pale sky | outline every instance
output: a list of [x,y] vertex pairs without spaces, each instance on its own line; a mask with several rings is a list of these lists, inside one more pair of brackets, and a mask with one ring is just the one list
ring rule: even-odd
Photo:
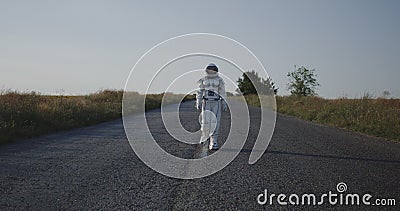
[[287,72],[293,70],[295,65],[316,69],[317,78],[321,86],[316,90],[320,96],[332,98],[344,96],[351,97],[360,97],[365,91],[379,97],[385,89],[390,92],[392,97],[400,97],[400,86],[398,81],[400,77],[400,1],[334,0],[292,1],[129,1],[8,1],[0,0],[0,89],[4,90],[37,91],[47,94],[85,94],[106,88],[123,89],[129,72],[141,55],[158,43],[175,36],[190,33],[203,32],[219,34],[235,39],[250,49],[260,60],[279,88],[278,94],[286,94]]

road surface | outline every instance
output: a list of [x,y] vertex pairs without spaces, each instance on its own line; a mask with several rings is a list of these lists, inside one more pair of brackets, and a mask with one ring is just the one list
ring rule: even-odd
[[[0,210],[97,209],[132,209],[136,210],[151,209],[172,210],[215,209],[248,209],[252,210],[277,209],[372,209],[382,208],[400,210],[400,144],[395,142],[368,136],[345,130],[312,123],[284,115],[278,115],[274,134],[267,151],[255,165],[248,165],[248,159],[256,137],[260,109],[252,107],[250,111],[251,119],[250,135],[244,147],[237,158],[225,168],[213,175],[201,179],[185,180],[169,178],[154,171],[141,162],[131,148],[126,138],[121,120],[104,123],[97,125],[20,141],[0,146]],[[324,204],[307,206],[281,205],[273,198],[273,204],[258,204],[257,197],[267,189],[268,194],[284,194],[288,197],[292,194],[314,193],[317,197],[328,192],[338,193],[335,185],[341,182],[347,183],[347,190],[343,193],[371,194],[373,198],[396,199],[396,206],[382,206],[330,205],[325,199]],[[160,113],[156,110],[147,113],[152,132],[160,145],[167,151],[178,156],[192,158],[197,148],[180,144],[167,134],[161,124]],[[193,102],[186,102],[181,105],[181,122],[189,130],[195,131],[199,126],[197,119],[198,114],[193,108]],[[229,115],[222,116],[221,139],[226,138],[229,127]]]

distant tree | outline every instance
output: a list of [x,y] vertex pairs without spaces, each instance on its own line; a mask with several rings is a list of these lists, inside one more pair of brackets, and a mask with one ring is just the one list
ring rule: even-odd
[[264,80],[265,79],[262,79],[264,84],[268,85],[268,89],[274,91],[272,92],[276,95],[278,91],[279,87],[278,89],[275,85],[275,82],[273,82],[271,77],[268,77],[268,78]]
[[382,98],[386,98],[385,99],[389,97],[390,96],[390,92],[386,90],[384,92],[383,90],[382,97]]
[[303,66],[298,68],[297,69],[295,65],[295,70],[292,72],[288,72],[287,76],[289,80],[288,86],[288,90],[290,91],[292,95],[297,96],[312,96],[317,95],[316,91],[315,90],[317,86],[320,86],[316,79],[315,69],[308,69]]
[[238,88],[237,92],[241,93],[242,95],[257,94],[256,88],[255,87],[250,78],[252,74],[253,75],[256,75],[251,73],[253,72],[246,72],[244,73],[243,73],[241,78],[239,78],[237,82],[238,84]]
[[[237,82],[238,84],[238,88],[236,91],[240,94],[244,95],[255,94],[273,94],[271,93],[277,94],[278,88],[275,87],[275,84],[270,77],[263,79],[264,78],[258,76],[258,73],[253,70],[252,71],[248,71],[244,73],[243,73],[242,77],[239,78]],[[257,88],[258,90],[261,93],[257,93]]]
[[230,92],[226,92],[227,97],[234,96],[234,94]]

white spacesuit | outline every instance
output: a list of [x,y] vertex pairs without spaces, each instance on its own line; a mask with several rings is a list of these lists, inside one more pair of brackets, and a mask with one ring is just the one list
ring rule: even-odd
[[215,150],[219,148],[218,143],[219,128],[221,115],[221,107],[225,112],[227,109],[227,105],[225,101],[226,97],[225,87],[223,79],[218,75],[218,67],[214,64],[210,63],[206,68],[206,75],[200,79],[197,83],[199,88],[197,92],[196,99],[196,108],[201,111],[200,119],[202,135],[200,141],[203,145],[203,151],[208,149]]

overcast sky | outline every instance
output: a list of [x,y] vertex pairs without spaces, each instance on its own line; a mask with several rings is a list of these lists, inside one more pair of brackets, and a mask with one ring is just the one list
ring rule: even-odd
[[293,70],[295,65],[315,68],[320,86],[317,91],[321,97],[360,97],[366,91],[378,97],[385,90],[389,91],[392,97],[400,97],[400,86],[398,81],[400,77],[400,1],[337,0],[333,1],[150,1],[17,1],[8,1],[0,0],[0,88],[27,91],[35,90],[43,93],[84,94],[107,88],[119,89],[123,88],[131,68],[144,53],[156,44],[174,36],[197,32],[206,32],[220,34],[234,39],[246,46],[258,57],[280,89],[278,94],[286,94],[287,72]]

